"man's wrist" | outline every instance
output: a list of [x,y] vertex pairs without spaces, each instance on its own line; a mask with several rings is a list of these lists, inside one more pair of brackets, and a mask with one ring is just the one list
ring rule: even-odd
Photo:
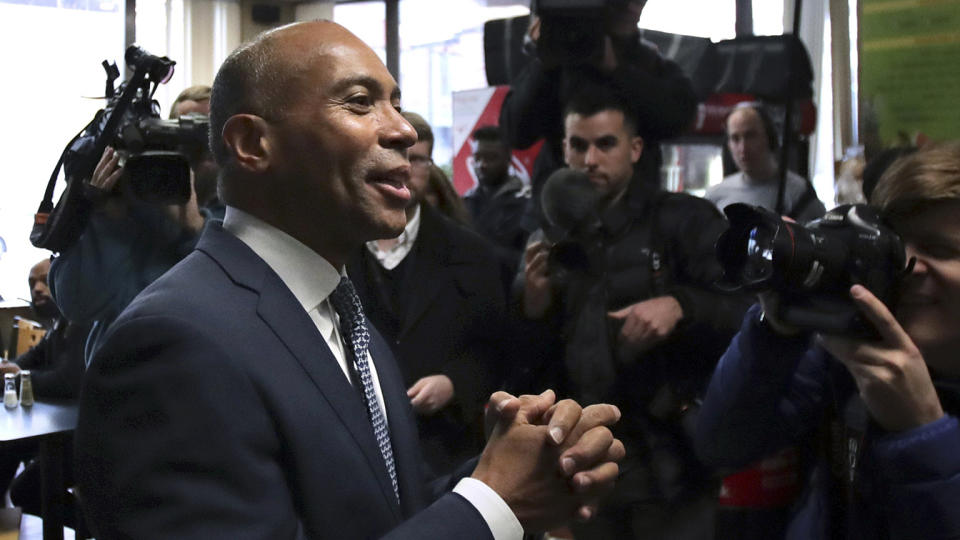
[[490,530],[494,540],[520,540],[523,535],[523,528],[516,516],[507,504],[495,491],[482,481],[474,478],[466,477],[458,482],[453,491],[466,499],[478,511]]

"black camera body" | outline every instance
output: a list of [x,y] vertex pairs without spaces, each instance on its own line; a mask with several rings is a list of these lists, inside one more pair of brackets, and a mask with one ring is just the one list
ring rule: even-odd
[[626,4],[628,0],[536,0],[533,11],[540,17],[540,36],[537,42],[537,52],[546,63],[569,66],[598,63],[602,59],[604,46],[605,24],[604,16],[606,8]]
[[849,296],[849,288],[855,284],[862,284],[888,306],[895,302],[899,284],[910,271],[902,240],[881,218],[874,208],[864,205],[842,205],[806,225],[785,221],[775,213],[760,207],[743,204],[731,204],[724,209],[731,226],[717,241],[717,254],[725,273],[720,287],[731,291],[776,292],[779,298],[777,318],[785,323],[802,329],[826,333],[870,336],[876,333],[863,318]]
[[168,120],[153,116],[142,117],[121,128],[115,140],[116,147],[125,159],[124,167],[129,176],[134,193],[142,200],[168,204],[181,204],[190,199],[190,163],[206,150],[209,130],[209,119],[206,115],[190,114],[175,120]]

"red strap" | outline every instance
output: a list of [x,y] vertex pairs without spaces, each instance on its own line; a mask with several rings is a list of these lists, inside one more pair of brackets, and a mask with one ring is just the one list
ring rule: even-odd
[[743,470],[724,478],[718,500],[720,507],[762,508],[779,507],[790,505],[799,493],[799,481],[797,455],[795,448],[788,448],[766,458]]

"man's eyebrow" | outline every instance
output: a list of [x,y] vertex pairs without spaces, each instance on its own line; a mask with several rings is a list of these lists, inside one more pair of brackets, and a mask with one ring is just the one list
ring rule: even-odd
[[[372,76],[364,75],[358,75],[341,80],[333,88],[334,93],[339,93],[344,91],[353,86],[362,86],[367,88],[375,94],[382,95],[385,93],[384,87],[381,82]],[[395,85],[390,93],[390,100],[400,100],[400,88]]]

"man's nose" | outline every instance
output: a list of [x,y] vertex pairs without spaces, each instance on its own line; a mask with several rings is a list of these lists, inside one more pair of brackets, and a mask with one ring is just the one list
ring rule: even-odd
[[595,145],[590,145],[587,149],[585,156],[585,164],[589,166],[598,164],[599,155],[599,151]]
[[416,131],[410,123],[404,118],[400,112],[391,107],[381,127],[381,141],[383,146],[388,148],[405,149],[414,145],[418,139]]

